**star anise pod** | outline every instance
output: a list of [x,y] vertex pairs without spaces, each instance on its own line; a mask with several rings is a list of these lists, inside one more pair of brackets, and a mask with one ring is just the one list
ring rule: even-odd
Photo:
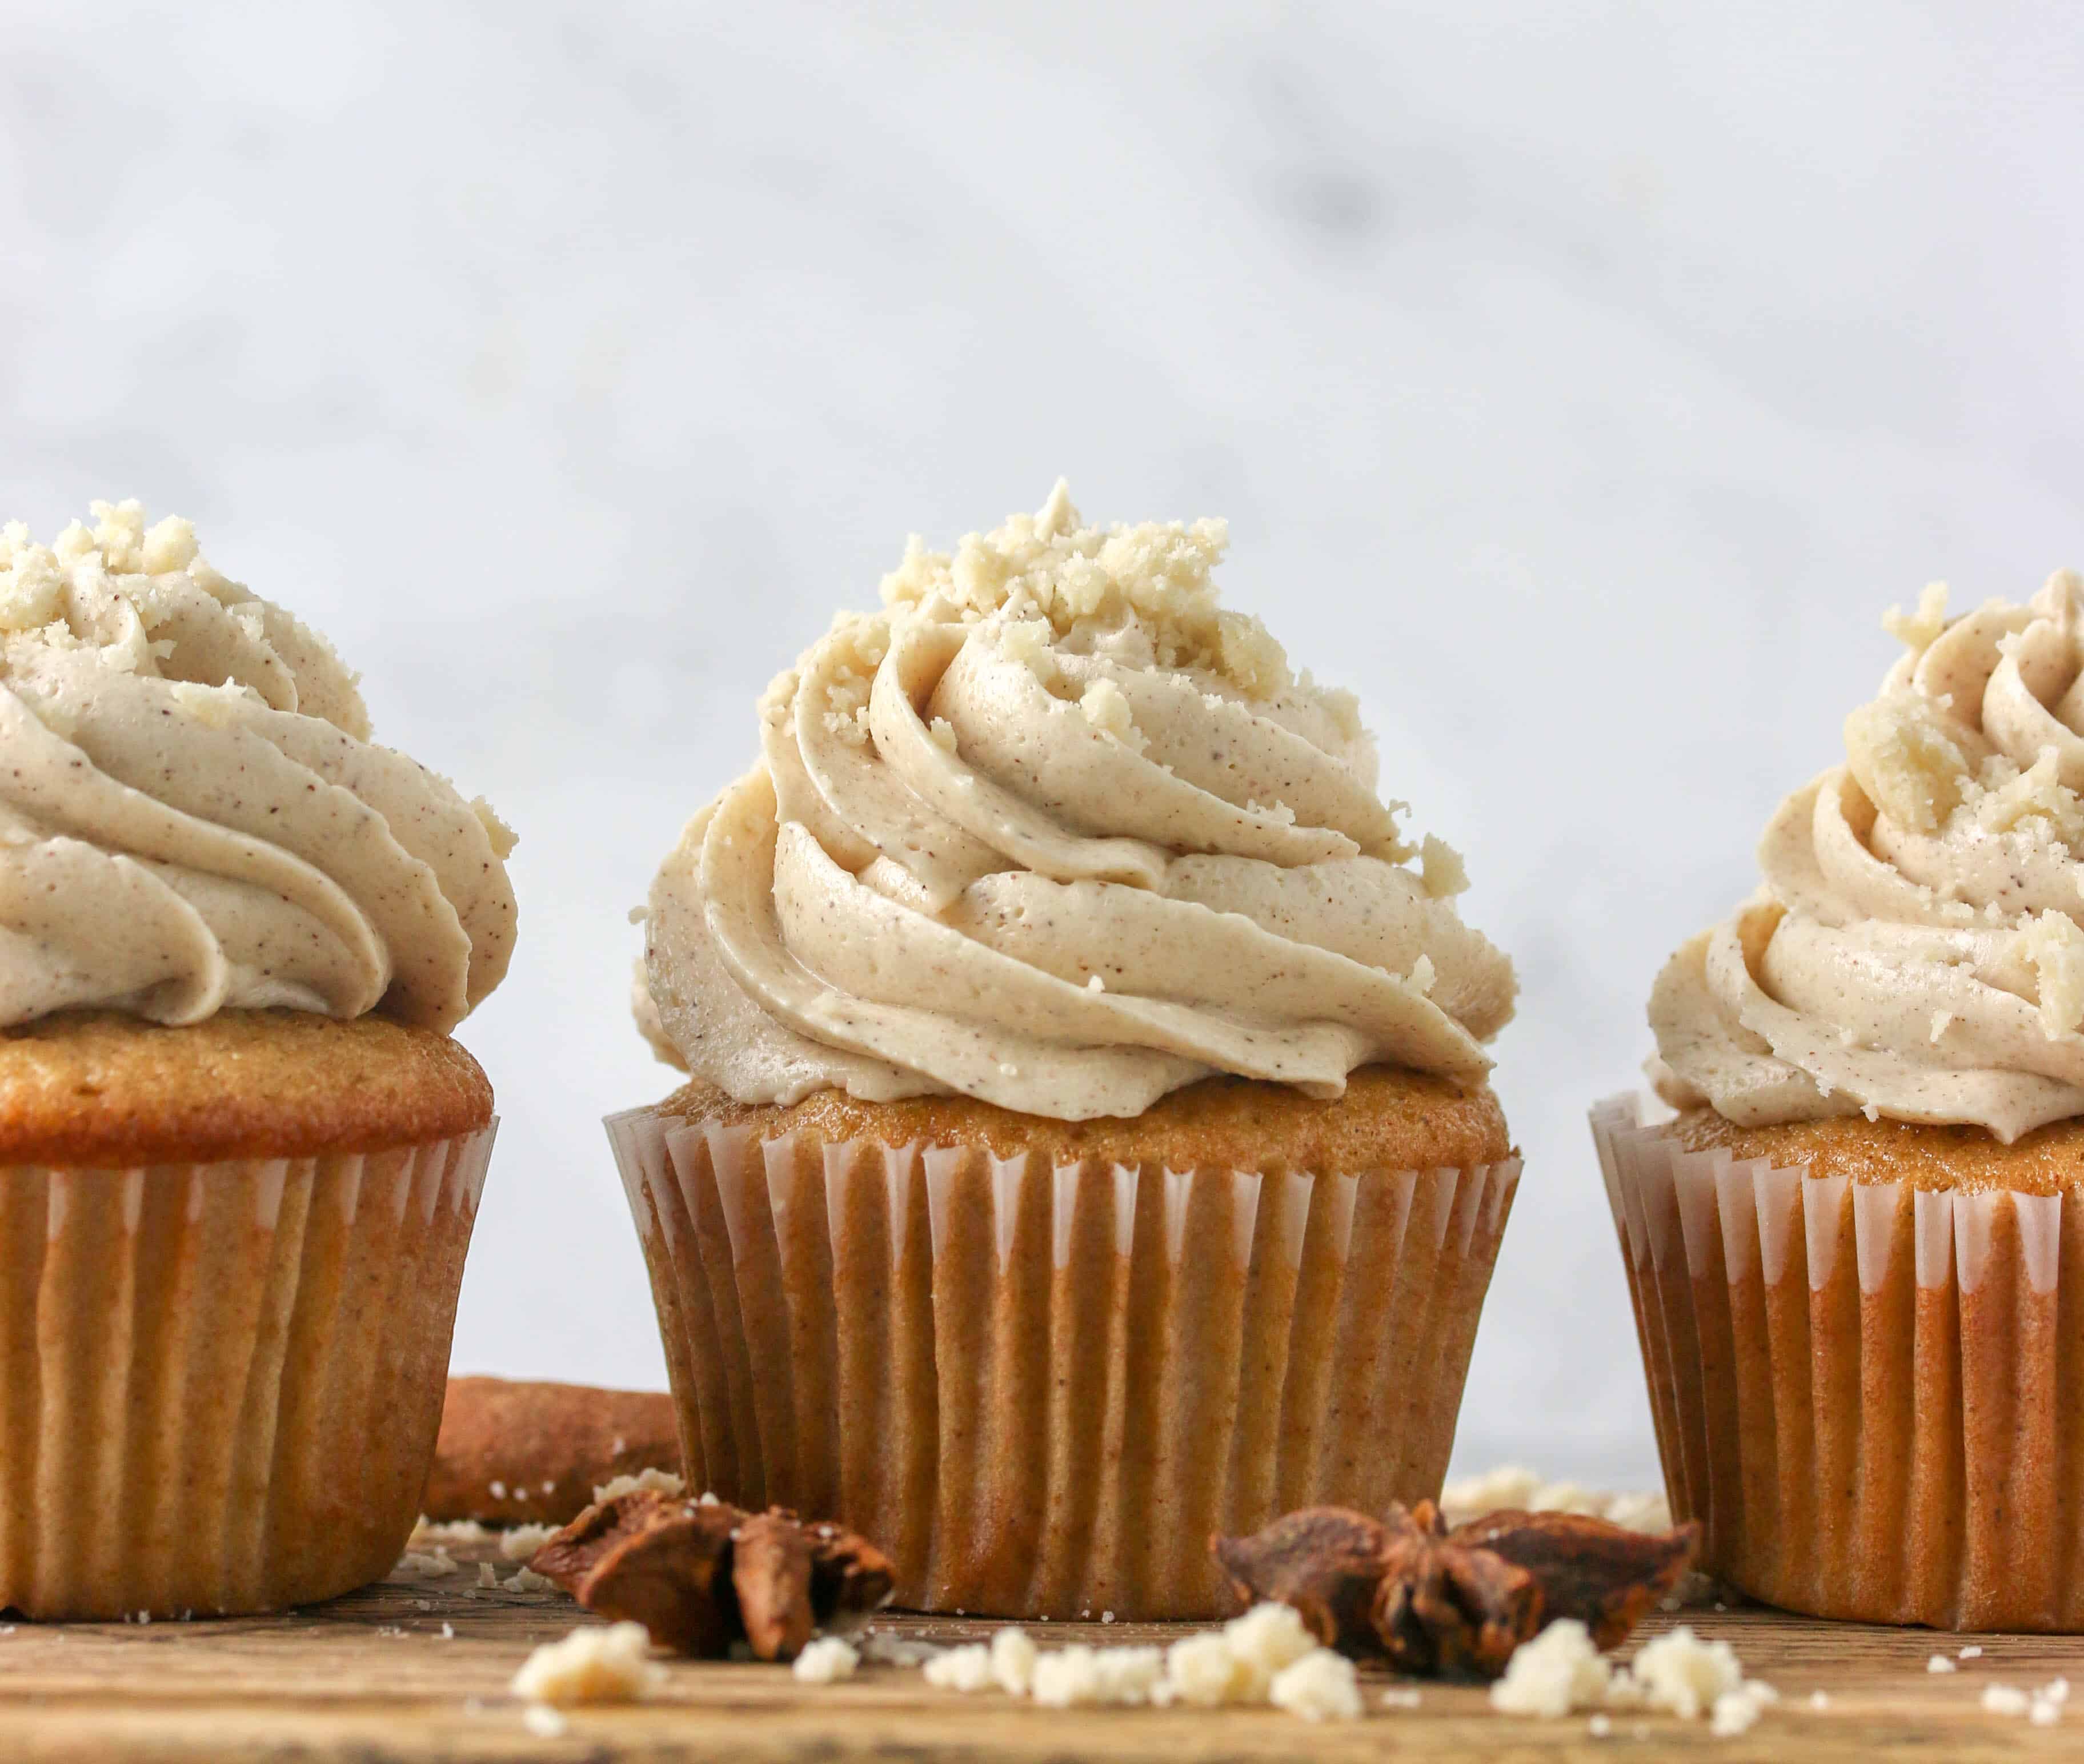
[[1391,1506],[1379,1581],[1371,1612],[1374,1629],[1391,1665],[1400,1671],[1426,1676],[1498,1676],[1518,1646],[1537,1633],[1544,1622],[1543,1591],[1532,1572],[1488,1550],[1459,1545],[1448,1532],[1432,1502],[1421,1502],[1413,1510]]
[[698,1657],[722,1657],[741,1638],[761,1660],[787,1660],[800,1652],[815,1630],[841,1617],[875,1610],[887,1599],[895,1580],[890,1561],[868,1542],[832,1524],[805,1524],[784,1508],[752,1516],[726,1504],[686,1500],[646,1488],[589,1508],[540,1548],[530,1566],[568,1590],[583,1606],[604,1616],[643,1623],[654,1644]]
[[1425,1675],[1498,1676],[1517,1647],[1559,1617],[1583,1620],[1602,1648],[1616,1645],[1647,1610],[1675,1584],[1698,1549],[1697,1525],[1659,1534],[1636,1532],[1580,1514],[1497,1512],[1450,1532],[1431,1501],[1392,1508],[1383,1522],[1345,1508],[1315,1508],[1288,1516],[1249,1538],[1212,1540],[1212,1548],[1242,1600],[1273,1599],[1291,1605],[1319,1640],[1357,1658],[1383,1658],[1400,1671]]
[[814,1625],[811,1603],[811,1559],[803,1529],[793,1513],[777,1509],[746,1519],[735,1534],[732,1584],[739,1601],[740,1618],[755,1655],[765,1660],[793,1659],[809,1641]]
[[1387,1529],[1381,1522],[1346,1508],[1322,1507],[1301,1509],[1245,1538],[1212,1539],[1212,1550],[1243,1602],[1273,1600],[1292,1606],[1320,1643],[1361,1659],[1381,1652],[1371,1614],[1383,1572]]
[[895,1566],[886,1555],[865,1538],[830,1521],[806,1522],[802,1528],[811,1559],[811,1601],[814,1615],[821,1625],[833,1618],[879,1610],[891,1598],[895,1585]]
[[1489,1555],[1530,1573],[1543,1592],[1543,1623],[1569,1617],[1585,1622],[1596,1646],[1603,1650],[1616,1647],[1654,1605],[1673,1590],[1697,1552],[1701,1528],[1692,1522],[1662,1534],[1636,1532],[1586,1515],[1508,1510],[1492,1512],[1452,1530],[1448,1541],[1459,1548]]

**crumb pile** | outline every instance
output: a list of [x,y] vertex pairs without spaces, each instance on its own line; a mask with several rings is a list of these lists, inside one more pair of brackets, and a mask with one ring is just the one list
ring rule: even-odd
[[1503,1713],[1552,1717],[1591,1708],[1660,1710],[1689,1721],[1706,1715],[1715,1735],[1727,1736],[1746,1732],[1780,1696],[1763,1681],[1745,1678],[1734,1649],[1725,1641],[1703,1641],[1683,1625],[1644,1644],[1629,1666],[1616,1667],[1599,1652],[1583,1624],[1567,1619],[1555,1622],[1514,1653],[1504,1677],[1490,1690],[1492,1704]]
[[1316,1642],[1293,1609],[1272,1602],[1261,1604],[1218,1630],[1188,1636],[1165,1648],[1148,1645],[1096,1648],[1080,1643],[1043,1652],[1021,1628],[1001,1629],[990,1641],[941,1651],[921,1662],[926,1683],[965,1694],[994,1690],[1052,1707],[1095,1705],[1213,1707],[1233,1705],[1270,1705],[1310,1720],[1356,1719],[1363,1710],[1353,1662]]

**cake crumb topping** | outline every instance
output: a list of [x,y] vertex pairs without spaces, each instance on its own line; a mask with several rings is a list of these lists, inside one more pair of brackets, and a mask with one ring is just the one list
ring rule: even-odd
[[1006,611],[1045,620],[1048,630],[1036,636],[1046,656],[1049,633],[1060,639],[1134,627],[1147,641],[1157,666],[1207,672],[1255,699],[1270,697],[1293,682],[1285,652],[1258,620],[1219,606],[1211,575],[1228,546],[1228,523],[1218,518],[1101,528],[1086,527],[1070,501],[1068,483],[1060,478],[1042,509],[1032,516],[1017,514],[991,533],[967,535],[951,554],[930,552],[917,535],[909,539],[902,561],[882,582],[882,599],[892,609],[915,607],[938,595],[963,616],[980,619]]

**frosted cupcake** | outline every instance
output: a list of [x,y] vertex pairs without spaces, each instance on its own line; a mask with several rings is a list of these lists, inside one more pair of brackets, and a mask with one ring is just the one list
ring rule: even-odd
[[695,818],[654,884],[637,1006],[654,1044],[693,1081],[609,1126],[650,1265],[690,1478],[731,1500],[837,1516],[892,1552],[905,1605],[1019,1616],[1205,1617],[1231,1608],[1206,1544],[1311,1500],[1376,1508],[1438,1492],[1478,1313],[1518,1173],[1482,1045],[1510,1015],[1510,963],[1456,914],[1461,865],[1437,840],[1413,852],[1375,789],[1375,757],[1350,696],[1294,675],[1267,632],[1216,601],[1222,523],[1086,528],[1060,485],[1043,510],[938,556],[912,544],[874,614],[841,617],[761,700],[762,762]]
[[320,637],[209,567],[178,518],[151,527],[128,501],[36,546],[18,523],[0,532],[0,1604],[44,1618],[243,1613],[327,1597],[383,1575],[413,1525],[439,1419],[455,1301],[493,1127],[485,1075],[447,1033],[502,977],[515,931],[503,827],[415,762],[373,744],[354,681]]
[[1593,1120],[1631,1280],[1674,1517],[1705,1522],[1705,1566],[1764,1601],[1827,1616],[1971,1628],[2084,1629],[2084,1360],[2077,1340],[2084,1267],[2084,582],[2063,573],[2023,607],[1994,600],[1950,623],[1942,590],[1888,624],[1909,646],[1874,700],[1846,720],[1846,761],[1786,799],[1759,848],[1764,886],[1723,924],[1683,946],[1658,979],[1651,999],[1654,1087],[1677,1118],[1646,1127],[1634,1098],[1603,1106]]

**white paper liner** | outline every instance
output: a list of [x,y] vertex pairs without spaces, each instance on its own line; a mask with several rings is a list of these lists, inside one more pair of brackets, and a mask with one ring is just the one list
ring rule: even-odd
[[456,1296],[497,1123],[474,1133],[381,1153],[111,1170],[0,1167],[0,1605],[53,1619],[247,1613],[327,1598],[388,1573],[415,1521],[439,1421]]
[[1703,1567],[1765,1601],[1819,1614],[1950,1628],[2084,1630],[2084,1355],[2062,1347],[2084,1330],[2084,1196],[1857,1182],[1731,1158],[1726,1149],[1688,1153],[1663,1125],[1645,1123],[1641,1098],[1622,1096],[1595,1107],[1591,1123],[1629,1280],[1671,1510],[1705,1525]]
[[1023,1617],[1209,1618],[1235,1608],[1207,1552],[1210,1533],[1246,1532],[1295,1507],[1332,1500],[1369,1510],[1436,1494],[1445,1469],[1478,1314],[1519,1171],[1518,1160],[1473,1169],[1328,1176],[1031,1162],[967,1149],[776,1138],[638,1110],[606,1123],[648,1260],[691,1483],[749,1507],[773,1503],[842,1520],[893,1555],[904,1606]]

